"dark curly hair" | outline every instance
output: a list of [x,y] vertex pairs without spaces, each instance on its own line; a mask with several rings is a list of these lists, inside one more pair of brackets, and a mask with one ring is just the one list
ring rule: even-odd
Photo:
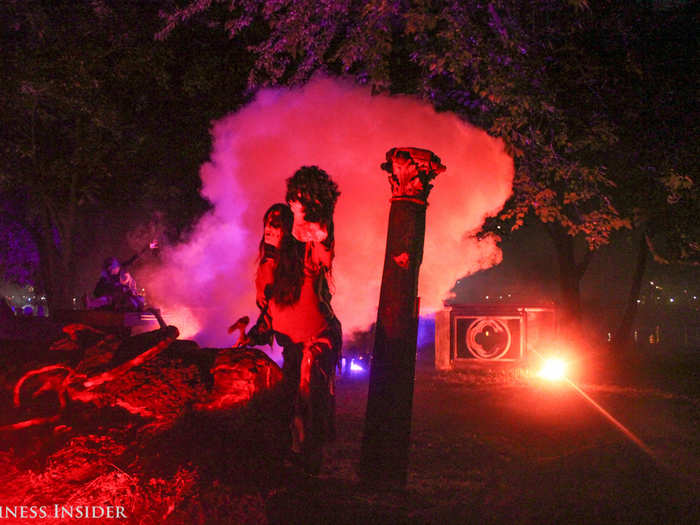
[[293,215],[288,205],[282,203],[278,203],[271,206],[266,212],[263,218],[263,228],[272,214],[276,216],[275,220],[279,223],[282,234],[279,249],[275,249],[264,243],[264,232],[259,245],[259,261],[272,257],[276,262],[272,284],[264,291],[268,299],[274,299],[278,304],[287,306],[293,304],[299,300],[304,276],[304,244],[296,240],[292,235]]
[[340,194],[337,185],[326,172],[317,166],[303,166],[295,172],[293,176],[287,179],[287,190],[286,197],[287,203],[296,200],[301,202],[305,209],[305,220],[309,222],[318,222],[327,226],[332,221],[335,205]]

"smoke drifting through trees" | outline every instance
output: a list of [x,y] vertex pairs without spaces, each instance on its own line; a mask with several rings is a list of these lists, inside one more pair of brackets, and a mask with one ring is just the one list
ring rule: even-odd
[[419,287],[422,314],[439,308],[457,279],[500,262],[501,254],[494,238],[476,242],[468,233],[481,225],[485,216],[499,210],[511,192],[513,165],[501,142],[448,113],[437,114],[430,105],[409,97],[371,96],[369,89],[341,81],[318,77],[302,88],[262,90],[253,102],[237,113],[226,116],[213,124],[213,146],[210,161],[201,167],[202,193],[215,207],[201,220],[186,243],[163,250],[163,266],[151,269],[147,279],[150,296],[165,312],[170,322],[179,326],[184,337],[194,337],[200,344],[222,346],[233,343],[225,328],[240,315],[257,316],[253,290],[253,280],[264,211],[270,204],[284,200],[285,180],[300,166],[318,164],[336,179],[342,192],[336,209],[336,255],[333,278],[335,289],[333,304],[346,332],[367,326],[375,320],[386,237],[390,189],[380,165],[390,147],[413,146],[434,150],[449,170],[438,179],[428,201],[425,253]]

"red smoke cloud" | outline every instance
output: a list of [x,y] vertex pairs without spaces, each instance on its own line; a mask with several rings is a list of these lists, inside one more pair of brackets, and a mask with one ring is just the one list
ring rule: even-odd
[[333,272],[335,290],[333,305],[347,335],[356,328],[366,328],[376,317],[389,211],[390,187],[380,166],[388,150],[397,146],[412,146],[433,150],[447,167],[447,171],[439,176],[429,197],[424,258],[420,274],[421,313],[439,309],[457,279],[500,262],[501,252],[493,239],[478,242],[467,234],[482,224],[484,217],[499,210],[511,192],[513,162],[503,149],[502,143],[449,113],[436,113],[431,106],[410,97],[372,96],[367,88],[336,80],[317,78],[302,88],[263,90],[247,107],[216,122],[213,127],[213,148],[210,161],[202,166],[203,195],[215,205],[213,211],[202,219],[187,242],[163,251],[164,264],[150,278],[149,293],[164,311],[169,322],[180,327],[184,337],[193,337],[201,344],[226,347],[234,341],[225,328],[242,314],[257,318],[253,287],[258,242],[262,232],[261,218],[268,205],[285,200],[285,181],[301,165],[319,165],[337,181],[341,193],[336,210],[336,255]]

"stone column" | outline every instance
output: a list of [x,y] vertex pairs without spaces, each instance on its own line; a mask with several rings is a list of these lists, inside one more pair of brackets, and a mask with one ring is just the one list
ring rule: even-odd
[[386,249],[376,328],[360,466],[360,476],[366,482],[402,486],[406,483],[416,351],[419,302],[417,295],[418,276],[423,254],[427,198],[432,186],[429,182],[446,169],[436,155],[428,150],[407,147],[391,149],[386,155],[387,161],[381,167],[388,172],[392,193]]

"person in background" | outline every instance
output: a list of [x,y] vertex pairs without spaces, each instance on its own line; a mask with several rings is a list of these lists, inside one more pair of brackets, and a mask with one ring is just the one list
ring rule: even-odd
[[158,247],[158,242],[154,240],[150,243],[149,247],[136,254],[126,261],[120,262],[114,257],[109,257],[105,259],[100,277],[95,287],[93,294],[95,298],[89,301],[88,307],[108,310],[123,311],[144,311],[144,298],[139,294],[134,279],[126,269],[148,249],[155,251]]

